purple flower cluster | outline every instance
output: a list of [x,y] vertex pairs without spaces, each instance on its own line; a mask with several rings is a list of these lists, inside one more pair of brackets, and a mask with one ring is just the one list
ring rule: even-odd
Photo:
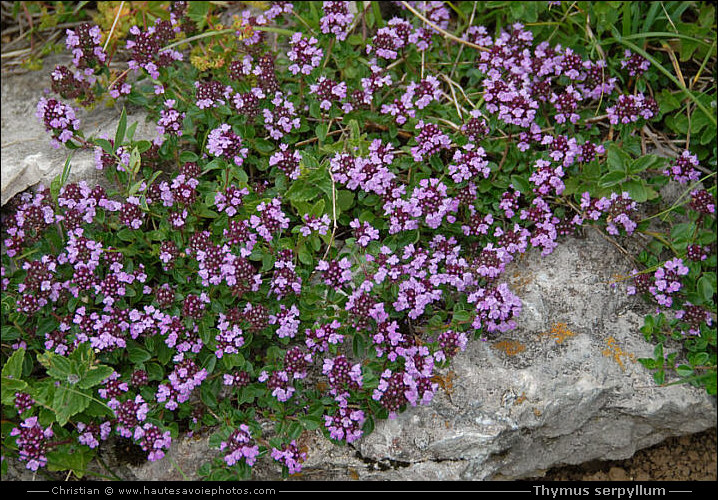
[[691,200],[689,204],[690,208],[702,215],[715,214],[715,202],[714,197],[711,193],[704,189],[695,189],[691,191]]
[[[306,458],[306,453],[299,450],[299,448],[294,440],[289,444],[283,444],[281,449],[272,448],[271,457],[275,460],[281,463],[288,468],[289,475],[301,472],[301,464]],[[343,3],[341,2],[330,2],[333,3]]]
[[156,18],[155,23],[144,32],[137,26],[130,27],[130,34],[134,36],[134,40],[128,40],[125,47],[131,51],[131,58],[128,63],[129,68],[135,70],[144,69],[156,81],[160,76],[159,69],[170,66],[176,61],[180,61],[184,58],[181,52],[163,47],[172,41],[180,30],[179,26],[173,26],[171,21]]
[[207,149],[210,154],[216,157],[221,157],[232,162],[236,165],[241,167],[248,154],[248,148],[244,147],[242,138],[233,132],[229,124],[223,124],[217,128],[212,130],[208,136]]
[[220,212],[226,212],[228,217],[232,217],[237,214],[238,208],[242,205],[244,197],[249,194],[249,190],[246,187],[241,189],[233,185],[231,185],[226,188],[224,192],[217,192],[214,199],[215,205]]
[[666,262],[654,272],[654,284],[649,287],[649,291],[654,297],[658,304],[667,308],[671,307],[673,302],[672,295],[677,292],[682,288],[682,283],[680,277],[688,274],[689,270],[680,258],[675,258]]
[[412,192],[408,200],[398,197],[384,203],[384,213],[389,216],[390,225],[389,232],[391,234],[418,228],[419,221],[422,217],[427,226],[436,230],[443,222],[445,218],[450,223],[455,222],[456,218],[453,213],[457,212],[459,204],[458,200],[449,196],[447,186],[435,177],[427,179],[422,179]]
[[271,391],[271,395],[281,402],[285,402],[289,400],[296,390],[292,385],[291,387],[289,374],[283,370],[271,371],[271,375],[266,371],[261,372],[258,378],[258,382],[266,382],[267,389]]
[[384,408],[388,410],[390,419],[396,418],[398,411],[408,404],[414,406],[420,402],[422,404],[427,404],[433,399],[433,395],[439,385],[433,382],[430,377],[424,376],[418,372],[413,374],[408,371],[397,371],[393,372],[387,369],[382,374],[378,387],[373,391],[372,399],[379,402]]
[[164,407],[169,410],[173,410],[177,408],[179,403],[187,402],[192,391],[201,384],[208,374],[205,368],[200,369],[192,359],[184,359],[175,365],[173,372],[168,377],[169,385],[165,383],[159,385],[156,395],[156,400],[160,403],[164,403]]
[[486,118],[483,116],[479,110],[473,110],[469,113],[471,117],[461,126],[461,132],[471,141],[477,141],[488,135],[490,131]]
[[301,125],[300,119],[296,113],[294,104],[290,101],[280,92],[276,92],[274,97],[271,102],[274,106],[273,110],[266,108],[262,109],[264,120],[264,125],[272,138],[276,140],[281,140],[285,135],[290,133],[295,129],[299,129]]
[[696,169],[699,165],[698,157],[686,150],[667,168],[663,171],[664,175],[670,176],[674,180],[681,184],[685,184],[689,182],[694,182],[700,179],[700,171]]
[[334,320],[330,322],[318,325],[311,329],[305,329],[305,335],[306,339],[305,342],[307,347],[313,352],[325,352],[329,350],[329,344],[336,345],[341,344],[344,339],[344,335],[338,332],[341,325],[340,321]]
[[299,309],[294,305],[288,307],[281,303],[279,310],[276,315],[269,315],[269,323],[273,325],[279,325],[276,331],[277,336],[280,338],[294,338],[298,331],[300,322],[299,319]]
[[371,192],[381,195],[387,194],[393,185],[395,175],[389,168],[394,159],[394,152],[391,144],[385,145],[379,140],[374,140],[370,146],[369,157],[354,157],[346,153],[337,153],[330,161],[330,167],[334,180],[345,185],[348,189],[355,190],[360,189],[366,192]]
[[289,151],[289,145],[282,143],[284,144],[280,144],[280,151],[275,152],[269,159],[269,166],[275,166],[285,174],[290,179],[295,180],[299,178],[300,172],[300,164],[302,157],[300,152],[296,150]]
[[514,319],[520,314],[522,308],[520,299],[512,293],[507,284],[502,283],[497,286],[488,288],[481,288],[469,295],[467,299],[469,303],[476,304],[476,316],[471,326],[476,329],[485,328],[487,332],[491,333],[497,331],[503,333],[516,327],[516,323]]
[[14,405],[18,412],[18,414],[21,414],[30,409],[31,409],[35,402],[34,400],[29,394],[20,392],[15,392],[15,398]]
[[77,429],[79,434],[78,438],[78,442],[92,449],[96,448],[100,445],[100,441],[104,441],[108,439],[112,430],[112,424],[107,421],[100,424],[93,423],[89,424],[82,422],[77,422]]
[[316,267],[316,270],[321,272],[322,278],[325,284],[336,288],[340,288],[344,284],[351,281],[352,277],[352,264],[350,260],[345,257],[338,261],[332,261],[328,262],[323,260],[319,261]]
[[342,82],[338,83],[329,79],[322,75],[315,84],[310,85],[310,91],[320,102],[320,109],[327,111],[331,110],[332,103],[346,98],[347,94],[347,88],[346,83]]
[[361,247],[366,248],[370,242],[379,239],[379,231],[366,221],[362,222],[358,219],[355,219],[350,222],[350,227],[354,230],[353,233],[356,243]]
[[64,144],[71,139],[79,128],[80,121],[76,118],[75,109],[54,99],[41,98],[37,105],[36,117],[40,118],[44,125],[46,130],[52,134],[52,143],[53,147],[59,148],[60,144]]
[[438,363],[454,356],[460,352],[465,350],[468,344],[468,338],[465,332],[458,332],[450,329],[443,332],[439,335],[438,341],[440,349],[435,353],[435,358]]
[[161,137],[166,134],[176,137],[181,137],[183,133],[183,121],[186,115],[184,112],[180,113],[175,109],[176,101],[173,99],[169,99],[164,102],[164,108],[160,112],[160,117],[157,124],[157,132],[159,137],[153,142],[160,146],[165,138]]
[[470,181],[480,177],[488,178],[490,171],[486,154],[483,148],[472,143],[467,143],[462,150],[457,149],[453,157],[453,161],[448,167],[448,171],[455,183],[459,184],[464,181]]
[[640,119],[649,120],[658,114],[659,110],[658,104],[652,97],[641,94],[635,95],[620,95],[614,105],[606,109],[611,124],[627,124],[636,122]]
[[553,167],[551,162],[539,159],[534,166],[535,169],[529,179],[535,186],[533,189],[535,193],[542,195],[553,195],[558,196],[562,194],[565,188],[565,184],[562,180],[565,174],[561,166]]
[[626,70],[629,76],[639,76],[646,72],[650,66],[650,62],[641,55],[632,53],[629,49],[626,49],[624,53],[624,58],[621,62],[621,68]]
[[66,43],[67,49],[71,51],[73,55],[73,64],[79,69],[90,69],[90,75],[96,66],[103,66],[107,59],[107,55],[101,46],[102,38],[102,33],[98,26],[92,26],[88,23],[82,23],[76,30],[66,29]]
[[249,220],[251,227],[263,238],[270,243],[273,238],[273,234],[289,227],[289,220],[281,209],[281,199],[277,198],[273,198],[270,202],[262,202],[257,207],[257,211],[259,215],[252,215]]
[[[52,83],[52,91],[59,95],[65,99],[80,99],[83,106],[88,106],[94,101],[95,97],[91,89],[91,81],[94,76],[87,77],[83,72],[78,71],[73,74],[66,66],[56,66],[55,70],[51,73]],[[92,74],[93,70],[88,70]]]
[[344,41],[348,34],[348,27],[353,23],[354,15],[348,9],[347,1],[323,1],[323,15],[320,21],[320,28],[323,34],[333,34],[338,41]]
[[331,224],[331,220],[327,214],[323,214],[321,218],[308,214],[304,214],[302,218],[304,225],[300,227],[300,232],[303,236],[308,237],[314,232],[320,235],[327,235],[329,230],[329,225]]
[[451,145],[451,140],[447,135],[440,131],[437,125],[430,123],[426,123],[421,119],[417,124],[415,128],[419,130],[419,134],[415,137],[418,146],[411,148],[411,154],[416,162],[422,162],[425,158],[437,153],[443,149],[450,149]]
[[363,380],[361,368],[360,364],[351,365],[346,357],[342,355],[335,358],[325,358],[322,369],[322,373],[327,376],[331,389],[330,393],[336,396],[338,390],[341,394],[345,390],[355,390],[362,386]]
[[259,114],[260,108],[260,99],[267,97],[261,88],[252,88],[250,92],[242,93],[236,93],[232,98],[232,103],[235,109],[241,114],[247,116],[248,120],[252,120]]
[[346,398],[341,395],[335,398],[339,405],[334,415],[325,414],[324,417],[325,426],[329,432],[331,438],[335,440],[344,440],[348,443],[355,441],[361,437],[363,433],[362,428],[366,418],[364,412],[361,410],[349,408],[348,402]]
[[323,55],[323,50],[317,46],[318,40],[313,37],[306,38],[301,32],[295,32],[290,41],[291,48],[287,55],[291,63],[288,69],[293,75],[300,74],[309,75],[313,69],[318,67],[321,62]]
[[233,92],[232,86],[223,86],[220,82],[213,80],[205,82],[195,81],[196,95],[196,100],[195,105],[200,109],[206,109],[225,105]]
[[259,447],[254,442],[249,428],[246,424],[242,424],[230,434],[226,441],[221,442],[219,449],[228,453],[224,457],[225,462],[228,466],[232,466],[243,459],[248,466],[253,466],[259,453]]
[[625,192],[619,194],[613,192],[609,198],[603,197],[599,199],[592,199],[587,191],[582,195],[580,208],[585,211],[586,217],[593,220],[597,220],[606,213],[608,214],[607,221],[607,233],[618,236],[619,232],[617,225],[621,225],[628,235],[632,234],[638,224],[630,218],[630,214],[636,210],[637,206],[636,202],[631,200],[629,193]]
[[133,435],[133,429],[145,420],[149,411],[149,407],[140,394],[136,395],[134,399],[129,399],[121,403],[114,409],[117,420],[115,429],[122,437],[131,438]]
[[688,331],[682,331],[683,336],[687,335],[698,336],[701,332],[701,326],[704,322],[709,327],[713,325],[713,320],[710,311],[703,307],[691,304],[689,301],[686,301],[679,310],[675,311],[675,318],[679,319],[688,324]]
[[408,119],[416,117],[416,110],[421,110],[428,106],[432,101],[438,101],[441,96],[440,84],[437,78],[433,76],[429,76],[419,82],[410,82],[401,98],[395,99],[393,103],[382,105],[382,113],[394,116],[397,124],[402,126]]
[[244,340],[243,331],[237,323],[229,321],[228,317],[224,314],[220,312],[217,327],[220,333],[215,337],[216,343],[215,356],[220,359],[226,354],[233,354],[238,353],[240,348],[244,345]]
[[302,280],[300,276],[296,273],[296,267],[293,261],[294,255],[292,250],[288,249],[281,252],[274,264],[274,271],[270,285],[270,293],[274,293],[279,300],[291,293],[298,296],[301,294]]
[[144,451],[149,452],[148,456],[148,460],[152,462],[162,459],[165,455],[164,450],[168,450],[171,445],[171,438],[170,431],[166,431],[162,432],[158,427],[150,423],[144,423],[144,425],[136,427],[133,437],[135,441],[139,444]]
[[15,427],[10,432],[10,436],[17,436],[15,442],[18,447],[20,461],[27,462],[26,468],[33,471],[37,471],[40,467],[44,467],[47,463],[46,450],[47,452],[47,440],[53,436],[52,427],[44,428],[39,424],[37,415],[26,419],[21,423],[19,428]]

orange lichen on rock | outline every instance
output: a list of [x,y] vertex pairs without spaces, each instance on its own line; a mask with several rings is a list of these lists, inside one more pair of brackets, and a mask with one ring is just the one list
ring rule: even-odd
[[431,377],[431,381],[438,384],[449,396],[453,393],[453,380],[455,377],[455,373],[451,370],[444,376],[437,374]]
[[542,335],[546,335],[550,336],[554,339],[556,344],[562,344],[568,337],[572,337],[576,335],[575,333],[568,328],[566,323],[558,322],[551,327],[551,331],[542,333]]
[[606,339],[607,349],[602,350],[602,354],[607,357],[611,357],[618,363],[622,370],[625,370],[625,366],[624,362],[625,358],[634,363],[636,362],[636,357],[634,354],[623,351],[617,344],[616,340],[612,335]]
[[526,349],[525,345],[517,341],[511,340],[503,340],[493,344],[492,348],[500,350],[504,352],[509,356],[513,356],[518,354]]

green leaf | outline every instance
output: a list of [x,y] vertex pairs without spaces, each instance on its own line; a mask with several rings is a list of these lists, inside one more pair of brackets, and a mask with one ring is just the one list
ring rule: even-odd
[[656,368],[656,364],[654,359],[650,358],[639,358],[638,361],[646,368],[650,370]]
[[125,108],[123,107],[118,125],[115,136],[114,143],[115,148],[119,147],[123,143],[125,136],[127,124],[127,117]]
[[459,311],[454,311],[453,316],[454,321],[461,323],[466,323],[472,320],[472,316],[470,312],[471,311],[461,310],[457,310]]
[[114,149],[112,145],[109,140],[103,139],[94,139],[94,143],[98,146],[102,148],[103,151],[111,155],[115,154],[114,153]]
[[630,180],[622,185],[622,189],[628,192],[632,199],[637,202],[641,203],[645,202],[648,198],[648,192],[642,180]]
[[130,360],[133,364],[138,365],[143,363],[148,360],[152,357],[150,353],[144,349],[137,347],[128,347],[127,350]]
[[136,175],[140,171],[141,165],[141,155],[137,147],[134,147],[131,152],[130,156],[129,169],[130,172]]
[[308,266],[313,266],[313,259],[311,251],[308,249],[307,245],[301,245],[298,250],[298,257],[300,262]]
[[204,384],[201,386],[200,395],[202,400],[208,407],[212,408],[216,408],[218,404],[217,396],[217,392],[216,388],[211,385],[213,384]]
[[15,392],[24,392],[28,388],[27,383],[21,380],[14,379],[2,377],[1,394],[2,403],[8,405],[12,405],[15,399]]
[[60,426],[64,426],[68,422],[69,418],[85,410],[90,404],[91,398],[88,394],[78,391],[73,388],[69,387],[64,384],[60,384],[56,389],[52,405],[52,407],[56,414],[57,421]]
[[713,296],[715,292],[715,284],[711,282],[710,278],[704,275],[698,280],[697,287],[697,291],[702,298],[703,298],[704,302],[708,303],[712,302]]
[[306,430],[312,431],[315,430],[321,426],[322,422],[321,418],[314,416],[306,415],[308,416],[302,416],[298,417],[298,420]]
[[324,142],[326,138],[328,129],[326,124],[325,123],[321,123],[317,125],[316,130],[317,138],[319,139],[320,143]]
[[350,191],[344,190],[339,190],[337,193],[336,200],[338,208],[343,212],[347,211],[353,206],[354,200],[354,193]]
[[693,235],[695,228],[694,223],[679,223],[674,226],[671,230],[671,239],[676,243],[682,242],[686,242],[690,241]]
[[158,381],[164,379],[164,370],[160,364],[156,363],[148,363],[146,366],[146,371],[150,380]]
[[53,202],[57,203],[58,198],[60,190],[62,186],[62,175],[58,174],[53,180],[50,185],[50,192]]
[[710,355],[706,352],[700,352],[693,355],[689,356],[689,360],[692,366],[694,367],[707,365],[710,360]]
[[679,376],[683,377],[687,377],[693,375],[693,369],[689,366],[684,364],[676,367],[676,372]]
[[79,479],[85,475],[87,466],[95,454],[93,450],[86,450],[81,447],[63,446],[47,453],[47,469],[50,471],[62,471],[71,470]]
[[22,369],[26,350],[24,348],[20,348],[13,353],[8,359],[4,365],[1,373],[3,378],[20,379],[22,375]]
[[611,144],[606,148],[607,152],[607,166],[610,171],[626,171],[626,166],[631,159],[629,155],[624,151],[614,144]]
[[621,171],[611,171],[601,177],[599,181],[599,185],[603,187],[609,187],[614,186],[623,182],[626,178],[625,172]]
[[181,162],[185,163],[190,162],[194,162],[198,161],[199,158],[196,153],[189,151],[184,151],[180,154],[179,158]]
[[514,188],[524,194],[532,192],[531,186],[528,180],[524,177],[516,175],[512,175],[510,178],[512,184]]
[[655,166],[657,167],[666,160],[655,155],[646,155],[636,159],[632,161],[629,167],[629,172],[632,174],[637,174]]
[[82,389],[88,389],[100,384],[106,379],[114,373],[114,369],[112,367],[105,365],[98,365],[96,366],[92,366],[85,374],[77,384],[78,387]]
[[271,142],[265,139],[259,139],[254,140],[254,146],[256,150],[264,154],[268,154],[275,150],[275,145]]
[[353,335],[352,342],[352,346],[354,355],[360,358],[364,356],[365,350],[366,345],[365,340],[362,334],[357,332]]
[[2,369],[1,399],[4,404],[13,404],[16,392],[22,392],[26,389],[27,385],[22,379],[21,381],[25,351],[24,347],[15,351],[8,359]]
[[45,367],[48,375],[60,381],[66,381],[69,375],[74,374],[71,365],[70,360],[64,357],[49,351],[37,356],[38,362]]
[[187,15],[197,26],[200,30],[206,24],[207,18],[209,11],[210,6],[210,2],[206,1],[193,1],[188,4]]

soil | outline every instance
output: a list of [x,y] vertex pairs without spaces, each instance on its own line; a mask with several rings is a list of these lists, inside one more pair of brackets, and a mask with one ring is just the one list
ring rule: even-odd
[[595,461],[573,466],[568,466],[551,469],[544,478],[535,480],[542,481],[708,481],[717,481],[717,440],[716,427],[703,432],[686,436],[671,438],[655,446],[641,450],[629,459],[617,461]]

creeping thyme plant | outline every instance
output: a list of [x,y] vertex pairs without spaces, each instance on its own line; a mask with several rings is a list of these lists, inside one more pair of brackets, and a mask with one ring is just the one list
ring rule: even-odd
[[[622,287],[651,301],[656,313],[647,316],[643,334],[657,342],[656,358],[642,360],[661,383],[679,379],[715,391],[716,238],[715,191],[715,80],[704,75],[715,62],[715,29],[692,33],[685,78],[671,74],[670,55],[634,32],[651,17],[655,33],[684,15],[713,17],[700,9],[659,11],[652,5],[626,1],[623,11],[592,2],[386,2],[247,2],[253,9],[229,11],[210,2],[172,2],[165,8],[143,13],[121,31],[87,23],[66,30],[65,42],[73,60],[52,70],[47,83],[53,90],[37,104],[37,114],[56,147],[92,149],[105,183],[66,182],[72,159],[53,184],[17,195],[3,221],[2,288],[2,352],[3,454],[18,457],[29,469],[70,470],[80,478],[105,441],[122,440],[140,447],[148,461],[161,460],[175,439],[205,432],[219,456],[199,471],[210,480],[249,477],[253,465],[264,456],[286,474],[298,473],[311,450],[304,448],[306,432],[319,430],[333,442],[350,444],[371,432],[378,419],[393,418],[407,407],[430,404],[440,387],[438,377],[470,341],[496,339],[516,326],[522,302],[506,283],[505,267],[532,248],[546,256],[571,235],[596,228],[615,241],[640,236],[644,247]],[[113,102],[122,112],[114,136],[86,137],[77,107]],[[144,108],[156,126],[156,137],[139,140],[125,110]],[[669,134],[673,155],[665,159],[649,149],[661,126]],[[664,210],[659,191],[670,180],[684,193]],[[571,45],[572,30],[585,30],[586,43]]]

